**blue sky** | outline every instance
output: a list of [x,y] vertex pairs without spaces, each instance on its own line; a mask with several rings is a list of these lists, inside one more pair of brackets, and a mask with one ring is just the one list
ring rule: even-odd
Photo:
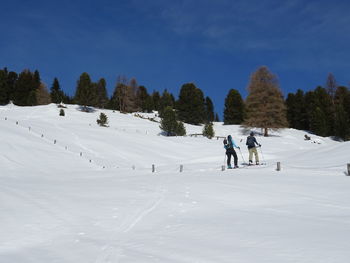
[[246,89],[250,75],[261,65],[265,65],[278,76],[283,93],[294,92],[298,89],[309,90],[325,83],[328,73],[332,72],[340,85],[349,85],[350,81],[350,2],[338,0],[331,1],[295,0],[286,1],[274,0],[186,0],[121,0],[109,1],[105,0],[93,1],[87,0],[33,1],[2,1],[0,12],[0,67],[19,72],[26,68],[39,70],[43,81],[50,87],[54,77],[58,78],[64,91],[73,96],[75,90],[76,82],[82,72],[88,72],[95,82],[102,77],[106,78],[109,94],[113,92],[118,75],[124,75],[130,78],[134,77],[151,92],[155,90],[162,91],[166,88],[177,97],[182,83],[194,82],[206,95],[211,97],[220,116],[222,115],[224,100],[230,88],[239,90],[245,99],[247,93]]

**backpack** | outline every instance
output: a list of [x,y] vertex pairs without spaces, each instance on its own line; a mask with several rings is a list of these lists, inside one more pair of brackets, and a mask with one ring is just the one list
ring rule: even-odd
[[249,136],[248,135],[246,144],[248,147],[249,148],[255,147],[255,141],[256,141],[255,137],[251,136]]

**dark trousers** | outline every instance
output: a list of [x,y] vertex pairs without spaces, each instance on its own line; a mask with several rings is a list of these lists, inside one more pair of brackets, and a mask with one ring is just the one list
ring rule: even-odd
[[227,159],[227,164],[228,166],[231,165],[231,157],[233,154],[234,160],[234,165],[237,166],[238,160],[238,159],[237,155],[234,149],[231,149],[226,151]]

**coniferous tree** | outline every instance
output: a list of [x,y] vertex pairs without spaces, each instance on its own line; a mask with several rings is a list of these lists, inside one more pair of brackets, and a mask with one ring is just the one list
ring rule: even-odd
[[[314,94],[314,107],[318,108],[323,112],[325,120],[325,126],[322,130],[322,134],[318,134],[320,135],[325,136],[330,136],[334,134],[334,106],[332,100],[332,98],[328,93],[326,89],[320,86],[315,89]],[[315,132],[317,131],[311,130]]]
[[296,93],[297,94],[289,93],[286,100],[287,112],[287,117],[289,125],[289,127],[301,130],[308,130],[307,115],[304,95],[303,91],[299,89]]
[[327,118],[325,114],[320,107],[316,106],[313,110],[311,114],[310,127],[311,131],[320,136],[326,136],[328,132]]
[[178,111],[179,117],[180,120],[186,123],[197,125],[205,122],[206,117],[206,113],[204,100],[204,96],[203,92],[192,83],[188,83],[183,85],[180,91],[179,99],[177,102],[176,107]]
[[339,104],[337,104],[335,110],[334,135],[343,139],[343,140],[347,140],[350,134],[350,120],[349,116],[345,110],[344,109],[343,105]]
[[160,98],[161,98],[159,93],[158,91],[154,91],[152,94],[152,98],[154,109],[154,110],[159,111],[160,109]]
[[214,114],[214,106],[212,100],[207,96],[205,99],[206,118],[205,121],[208,122],[213,122],[215,117]]
[[29,70],[25,70],[20,73],[18,78],[16,82],[15,83],[13,98],[15,104],[21,106],[32,106],[37,105],[36,96],[36,90],[39,88],[40,84],[40,76],[38,70],[37,72],[36,70],[34,74],[29,71]]
[[163,111],[160,128],[166,133],[166,136],[182,136],[186,135],[186,130],[184,124],[180,121],[177,120],[176,111],[175,113],[174,109],[169,106],[167,106]]
[[174,108],[173,99],[170,93],[165,89],[160,99],[159,104],[159,116],[162,117],[162,113],[165,108],[169,106],[172,108]]
[[304,97],[306,114],[306,119],[307,119],[306,123],[307,127],[306,130],[312,131],[311,124],[312,120],[312,116],[315,109],[316,109],[317,105],[315,97],[314,91],[310,91],[306,92]]
[[284,102],[283,96],[278,84],[277,77],[269,71],[269,70],[266,66],[262,66],[251,76],[250,83],[248,88],[249,94],[246,101],[246,109],[247,117],[244,123],[246,127],[258,127],[264,129],[264,136],[268,136],[268,130],[273,129],[286,128],[288,124],[286,117],[286,108]]
[[163,112],[160,124],[160,129],[164,131],[166,134],[166,136],[175,136],[177,132],[178,126],[178,124],[175,111],[169,106],[163,110]]
[[13,102],[14,98],[15,88],[15,83],[16,83],[18,78],[18,74],[16,72],[10,71],[9,73],[8,71],[7,80],[8,94],[10,102],[12,100]]
[[145,112],[150,113],[155,109],[153,101],[153,97],[152,96],[148,96],[145,101],[144,104],[144,110]]
[[334,102],[336,106],[335,111],[336,114],[335,119],[335,125],[334,129],[335,135],[340,137],[345,140],[346,140],[350,139],[350,92],[347,87],[343,86],[338,86],[336,90],[334,98]]
[[6,67],[4,70],[0,70],[0,105],[4,105],[9,103],[9,91],[7,78],[8,74]]
[[57,78],[54,78],[53,84],[52,85],[50,94],[52,103],[58,104],[64,101],[64,96],[65,96],[63,91],[61,90],[59,82]]
[[103,78],[101,78],[96,85],[96,89],[97,97],[96,106],[100,108],[104,108],[107,106],[108,100],[107,92],[106,87],[106,80]]
[[350,119],[350,90],[347,89],[349,88],[342,86],[338,86],[335,95],[335,104],[338,105],[342,105],[345,111],[349,117]]
[[308,126],[307,121],[307,117],[306,106],[305,102],[304,93],[302,90],[298,89],[295,95],[295,103],[296,101],[295,110],[295,126],[294,128],[302,130],[307,130]]
[[77,83],[77,86],[75,96],[75,102],[82,106],[84,111],[88,111],[88,106],[92,106],[95,105],[96,93],[92,82],[88,73],[84,72],[85,73],[82,73]]
[[51,103],[51,99],[50,94],[45,84],[41,83],[39,87],[36,91],[36,97],[37,105],[46,105]]
[[108,118],[106,114],[104,113],[100,113],[99,119],[97,119],[96,123],[97,121],[97,125],[98,124],[101,126],[106,127],[108,123]]
[[139,88],[137,94],[137,102],[138,108],[140,108],[142,112],[150,112],[152,111],[152,107],[149,105],[147,105],[147,101],[150,96],[149,95],[147,91],[147,88],[143,86],[139,86]]
[[177,121],[176,134],[178,136],[184,136],[186,135],[186,131],[184,123],[180,121]]
[[242,124],[244,120],[244,102],[238,90],[232,89],[231,89],[228,94],[225,100],[224,117],[224,125],[237,124]]
[[208,138],[211,139],[215,136],[215,132],[213,127],[213,123],[211,122],[207,123],[206,123],[204,127],[202,133],[204,134],[202,135]]
[[290,128],[295,128],[296,124],[296,119],[297,117],[295,111],[296,111],[295,106],[296,108],[296,103],[295,94],[291,93],[290,92],[287,96],[286,102],[287,112],[287,118],[289,125]]
[[120,107],[118,95],[119,91],[118,91],[117,87],[116,87],[113,92],[112,96],[109,101],[108,106],[109,109],[116,110],[120,110]]

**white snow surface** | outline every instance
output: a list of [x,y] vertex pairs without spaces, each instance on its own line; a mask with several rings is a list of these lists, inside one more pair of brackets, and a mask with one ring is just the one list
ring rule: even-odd
[[[258,151],[261,159],[266,165],[248,167],[242,166],[242,154],[237,150],[241,169],[220,171],[225,157],[222,140],[199,137],[166,137],[161,134],[158,123],[136,117],[132,114],[124,114],[107,110],[97,110],[89,114],[79,111],[77,105],[68,105],[63,118],[56,105],[25,107],[10,105],[0,107],[0,263],[43,262],[95,263],[110,262],[262,262],[270,263],[295,262],[315,263],[350,262],[350,176],[346,176],[346,166],[350,161],[350,142],[335,142],[330,139],[311,135],[311,141],[304,141],[305,132],[292,129],[287,129],[272,133],[270,137],[257,136],[257,141],[263,145]],[[224,126],[220,123],[215,123],[215,131],[218,136],[232,135],[247,162],[248,154],[245,144],[247,133],[238,126]],[[95,123],[101,111],[109,117],[109,127],[100,127]],[[203,127],[186,125],[187,133],[201,133]],[[281,162],[282,170],[276,171],[276,162]],[[179,166],[183,164],[183,173],[179,172]],[[152,163],[157,171],[152,174]],[[141,114],[150,117],[155,114]]]

